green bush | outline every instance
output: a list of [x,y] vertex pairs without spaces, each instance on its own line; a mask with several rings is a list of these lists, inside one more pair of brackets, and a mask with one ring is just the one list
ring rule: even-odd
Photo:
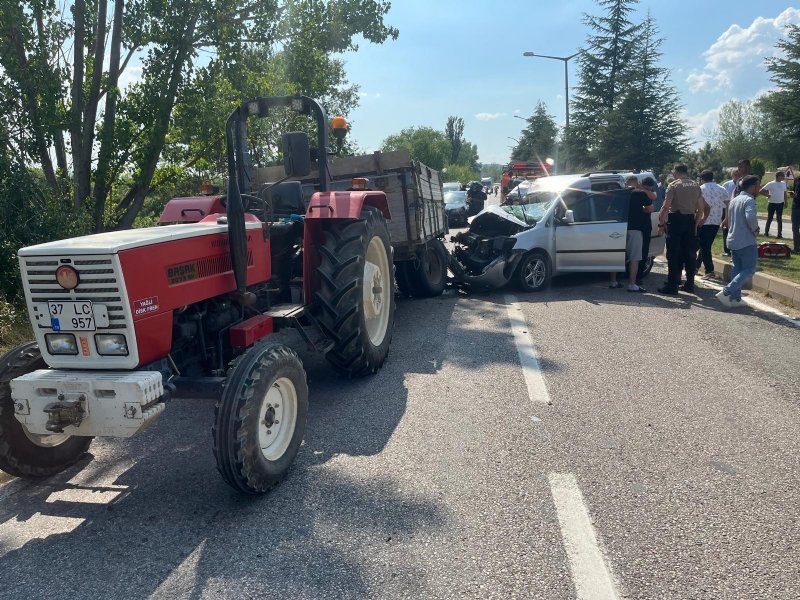
[[751,161],[751,171],[755,176],[756,174],[759,178],[763,178],[766,172],[766,167],[765,163],[762,159],[758,158],[753,158]]

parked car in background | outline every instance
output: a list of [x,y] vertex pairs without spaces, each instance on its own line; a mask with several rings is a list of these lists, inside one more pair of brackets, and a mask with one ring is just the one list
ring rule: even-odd
[[481,183],[484,187],[484,191],[488,194],[491,194],[493,190],[493,182],[491,177],[485,177],[481,178]]
[[444,193],[451,191],[461,191],[461,184],[458,182],[447,182],[442,184],[442,188]]
[[[469,285],[482,288],[496,288],[513,281],[524,291],[536,291],[546,288],[552,276],[570,272],[602,272],[623,271],[626,263],[626,235],[631,189],[624,187],[624,176],[618,173],[589,173],[582,175],[553,176],[534,180],[519,204],[488,207],[470,221],[469,230],[452,237],[456,245],[450,267],[457,279]],[[652,268],[653,259],[664,251],[665,239],[654,227],[645,274]]]
[[449,191],[444,193],[445,209],[449,228],[467,226],[468,209],[467,200],[467,192],[463,191]]

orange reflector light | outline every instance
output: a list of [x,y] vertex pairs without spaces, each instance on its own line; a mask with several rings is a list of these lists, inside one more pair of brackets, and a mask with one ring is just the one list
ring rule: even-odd
[[58,268],[55,274],[57,282],[62,288],[69,290],[76,288],[79,283],[79,277],[77,272],[73,267],[64,265]]
[[368,190],[368,180],[365,178],[353,178],[351,184],[352,190]]
[[346,130],[348,126],[346,119],[342,116],[337,116],[332,119],[331,123],[332,129],[337,130]]

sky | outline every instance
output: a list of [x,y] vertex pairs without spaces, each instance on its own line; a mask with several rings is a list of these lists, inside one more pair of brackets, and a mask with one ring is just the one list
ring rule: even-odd
[[[538,101],[543,101],[561,126],[565,120],[564,62],[523,56],[525,51],[556,56],[570,56],[584,44],[589,29],[582,23],[583,13],[599,14],[598,7],[590,0],[393,0],[386,22],[400,30],[399,39],[378,45],[361,42],[359,52],[344,54],[349,79],[360,86],[360,106],[350,114],[351,137],[365,153],[379,149],[384,138],[410,126],[429,126],[443,130],[449,115],[461,116],[465,122],[464,138],[477,145],[481,163],[506,163],[516,139],[526,124],[514,116],[529,117]],[[672,70],[672,79],[681,100],[689,135],[696,146],[702,144],[715,124],[720,106],[732,98],[751,100],[774,86],[762,61],[776,52],[774,45],[785,33],[787,24],[800,24],[800,8],[796,2],[765,0],[641,0],[635,22],[651,11],[663,38],[662,65]],[[577,83],[577,64],[569,63],[570,88]]]

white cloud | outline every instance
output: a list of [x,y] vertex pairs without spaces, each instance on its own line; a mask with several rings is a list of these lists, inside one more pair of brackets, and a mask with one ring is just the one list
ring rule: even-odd
[[709,139],[709,135],[717,125],[720,111],[722,104],[704,112],[691,114],[684,112],[682,116],[684,120],[689,126],[689,135],[694,145],[702,145],[705,141]]
[[751,77],[754,69],[763,70],[763,58],[776,55],[775,43],[784,35],[788,24],[800,24],[800,9],[790,7],[774,18],[757,17],[749,26],[744,28],[735,24],[730,26],[703,54],[706,60],[703,70],[692,70],[686,80],[692,93],[732,89],[738,89],[738,84],[746,82],[747,78]]
[[521,109],[515,109],[513,112],[513,114],[517,115],[521,113]]
[[495,120],[501,117],[506,116],[506,113],[494,113],[482,112],[474,115],[475,119],[482,121],[486,121]]

